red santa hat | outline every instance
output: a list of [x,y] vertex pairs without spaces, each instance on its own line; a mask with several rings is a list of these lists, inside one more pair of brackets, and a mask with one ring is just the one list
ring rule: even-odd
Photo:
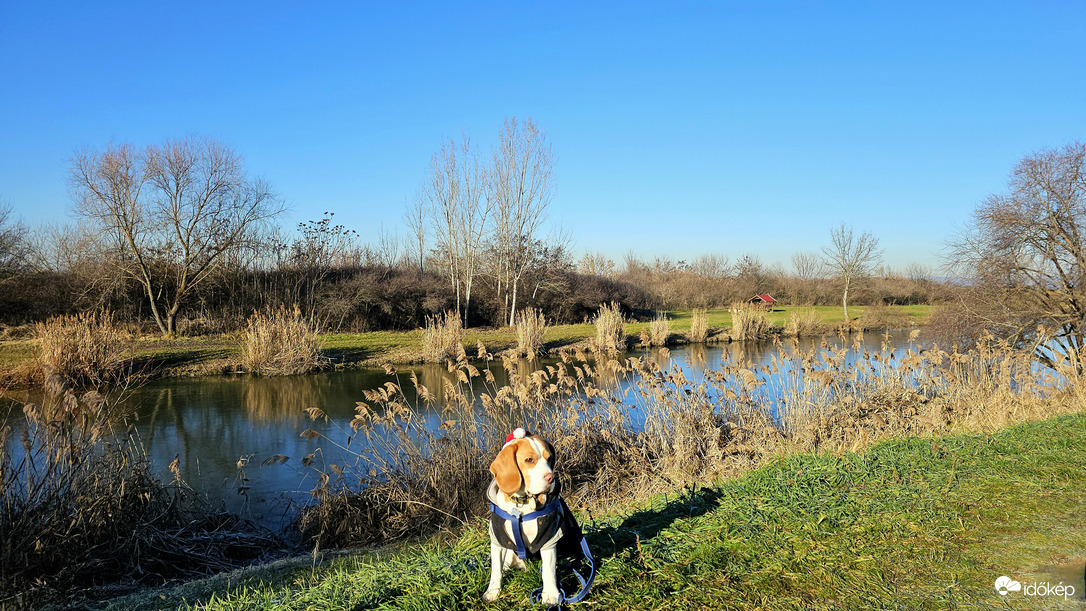
[[511,433],[507,436],[505,445],[507,445],[518,439],[522,439],[523,438],[530,434],[523,428],[517,428]]

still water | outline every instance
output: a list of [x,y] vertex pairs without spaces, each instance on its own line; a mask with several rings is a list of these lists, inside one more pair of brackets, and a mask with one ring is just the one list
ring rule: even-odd
[[[400,367],[398,380],[381,370],[348,370],[287,377],[223,376],[154,380],[130,392],[124,400],[134,417],[134,428],[155,468],[165,480],[172,478],[166,467],[176,458],[186,483],[209,498],[224,503],[227,509],[272,527],[283,527],[296,508],[310,499],[309,491],[316,485],[316,472],[301,465],[301,458],[322,448],[334,453],[331,442],[344,443],[351,432],[349,425],[364,390],[377,388],[391,381],[400,383],[409,404],[416,405],[413,386],[409,379],[412,370],[429,390],[438,394],[448,373],[442,365]],[[653,359],[663,367],[682,367],[689,379],[697,381],[709,370],[718,367],[723,359],[755,365],[765,364],[778,349],[770,342],[697,345],[668,350],[634,351],[626,355]],[[884,343],[883,335],[869,334],[863,341],[865,347],[877,351]],[[490,365],[499,387],[508,380],[499,360]],[[907,331],[888,341],[892,349],[899,352],[907,346]],[[303,410],[317,406],[329,416],[328,421],[310,419]],[[322,433],[327,439],[310,439],[301,435],[307,428]],[[440,413],[426,414],[434,430],[441,424]],[[321,455],[327,462],[342,462],[343,453]],[[805,350],[818,346],[822,340],[806,340],[798,348]],[[276,455],[288,457],[285,461],[261,466]],[[14,412],[10,421],[17,423],[20,417]],[[19,435],[17,425],[10,434]]]

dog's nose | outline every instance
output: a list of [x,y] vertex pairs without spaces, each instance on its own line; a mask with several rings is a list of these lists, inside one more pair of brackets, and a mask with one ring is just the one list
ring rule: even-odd
[[554,477],[553,473],[546,473],[543,477],[544,478],[545,482],[550,483],[553,481]]

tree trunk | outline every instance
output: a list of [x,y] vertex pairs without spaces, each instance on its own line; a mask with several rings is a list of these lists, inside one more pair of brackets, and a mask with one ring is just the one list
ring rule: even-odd
[[845,321],[849,323],[848,306],[848,294],[849,290],[848,283],[846,283],[843,295],[843,301],[842,299]]
[[148,299],[154,319],[162,334],[165,337],[169,336],[169,332],[161,314],[158,309],[154,296],[153,290],[148,279],[142,282],[147,293]]
[[517,304],[518,278],[514,276],[511,289],[512,301],[509,313],[509,326],[515,326],[515,316]]

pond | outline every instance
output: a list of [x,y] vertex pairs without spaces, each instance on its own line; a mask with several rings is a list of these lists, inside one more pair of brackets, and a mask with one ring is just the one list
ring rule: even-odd
[[[397,380],[382,370],[356,369],[287,377],[221,376],[154,380],[129,392],[124,400],[134,417],[134,428],[155,468],[168,480],[171,476],[166,467],[176,458],[185,481],[196,490],[225,505],[227,509],[271,527],[284,527],[299,505],[307,502],[317,481],[317,473],[301,464],[302,457],[332,447],[329,442],[344,443],[351,431],[349,426],[364,392]],[[725,361],[764,365],[779,349],[770,342],[746,342],[629,352],[625,355],[652,359],[662,366],[682,367],[688,379],[698,380]],[[401,367],[398,376],[409,404],[415,405],[414,387],[409,380],[411,371],[441,400],[442,379],[450,375],[443,365]],[[868,334],[861,342],[872,351],[879,350],[887,340],[880,334]],[[890,349],[901,352],[908,343],[908,331],[889,338]],[[490,366],[499,387],[509,379],[498,360]],[[328,420],[311,420],[304,410],[316,406],[327,414]],[[805,351],[821,345],[822,339],[801,341],[798,347]],[[21,417],[15,413],[9,422],[17,423],[9,434],[18,437]],[[308,428],[323,434],[327,439],[312,439],[302,435]],[[440,413],[426,414],[435,430],[441,423]],[[326,454],[323,458],[332,462],[338,458]],[[838,345],[840,340],[831,337],[830,345]],[[288,457],[283,461],[268,460],[278,456]],[[625,383],[617,381],[620,393]]]

